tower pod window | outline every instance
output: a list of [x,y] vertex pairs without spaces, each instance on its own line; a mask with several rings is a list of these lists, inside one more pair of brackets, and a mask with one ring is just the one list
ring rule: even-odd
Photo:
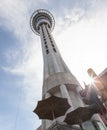
[[54,47],[54,44],[52,44],[52,47]]
[[48,48],[47,44],[45,47],[46,48]]
[[44,43],[47,44],[46,40]]
[[49,50],[46,50],[46,54],[50,53],[49,52]]
[[53,48],[54,52],[56,52],[56,50],[57,49]]

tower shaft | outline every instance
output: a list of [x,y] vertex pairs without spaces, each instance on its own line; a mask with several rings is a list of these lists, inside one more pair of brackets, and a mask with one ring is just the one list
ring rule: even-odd
[[47,25],[43,24],[40,27],[40,34],[42,46],[43,57],[44,63],[44,84],[42,85],[45,85],[43,90],[44,90],[43,96],[44,95],[48,92],[46,91],[48,91],[52,89],[57,86],[61,85],[62,84],[68,84],[74,86],[72,87],[76,86],[74,87],[80,86],[79,82],[77,80],[69,70],[65,63],[64,62],[60,54],[55,42],[54,38],[53,38],[51,33]]
[[[68,101],[71,107],[66,113],[65,116],[57,117],[59,118],[55,119],[59,122],[63,122],[67,113],[72,111],[80,107],[84,107],[85,106],[80,96],[79,91],[81,90],[81,86],[78,81],[75,77],[70,71],[63,60],[58,49],[54,39],[51,33],[54,27],[54,19],[51,13],[46,10],[42,10],[40,9],[33,13],[32,17],[31,18],[31,29],[38,35],[40,35],[41,39],[42,48],[44,65],[44,70],[43,85],[42,100],[47,98],[53,95],[58,97],[67,98]],[[45,120],[42,121],[42,128],[40,127],[41,130],[56,130],[56,126],[55,128],[52,127],[55,122],[54,122],[55,120],[47,120],[47,118],[41,118]],[[91,121],[87,121],[86,123],[82,123],[82,125],[78,125],[80,124],[77,125],[75,130],[77,130],[77,126],[79,130],[81,129],[81,126],[84,125],[84,128],[87,130],[91,129],[93,126],[93,130],[96,129]],[[70,130],[72,126],[70,126],[66,124],[66,126],[60,125],[60,128],[57,129],[60,130],[62,129],[65,130]],[[98,115],[94,116],[93,121],[98,120],[101,122]]]
[[[49,95],[49,93],[54,95],[57,96],[61,97],[66,98],[68,99],[69,103],[72,107],[71,109],[73,110],[81,106],[84,106],[82,101],[79,96],[78,90],[82,89],[79,83],[72,73],[70,72],[68,68],[64,62],[56,45],[54,38],[53,38],[49,28],[48,25],[44,24],[43,24],[39,26],[39,30],[41,39],[42,47],[43,56],[44,64],[44,74],[43,91],[43,99],[47,98]],[[44,120],[44,125],[42,126],[46,126],[45,130],[46,129],[50,126],[52,122]],[[59,122],[60,121],[63,119],[59,118]]]

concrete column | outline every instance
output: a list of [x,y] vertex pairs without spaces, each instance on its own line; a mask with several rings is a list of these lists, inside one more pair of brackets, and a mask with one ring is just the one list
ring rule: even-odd
[[71,109],[69,110],[74,110],[72,102],[67,89],[65,85],[63,83],[60,87],[61,94],[63,98],[67,98],[68,99],[68,103],[71,105]]

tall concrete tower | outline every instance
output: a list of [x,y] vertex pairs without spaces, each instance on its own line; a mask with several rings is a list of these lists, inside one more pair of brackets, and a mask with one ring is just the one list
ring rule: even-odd
[[[70,71],[63,60],[57,47],[54,39],[51,33],[53,30],[55,25],[55,21],[52,15],[49,11],[42,9],[38,9],[40,10],[35,11],[31,17],[30,24],[31,22],[31,28],[33,31],[35,33],[41,37],[42,50],[43,54],[44,66],[44,73],[43,86],[42,99],[45,99],[49,97],[50,95],[50,93],[56,96],[64,98],[67,98],[69,103],[71,106],[70,112],[71,111],[72,111],[79,107],[83,107],[84,105],[84,104],[80,97],[79,92],[81,89],[81,87],[79,83],[75,77]],[[43,120],[42,123],[42,129],[45,130],[49,129],[53,130],[55,129],[50,128],[54,122],[54,121],[47,120]],[[65,117],[63,116],[56,119],[56,120],[62,123]],[[70,129],[71,128],[67,129],[70,130]],[[65,130],[64,128],[63,130]]]

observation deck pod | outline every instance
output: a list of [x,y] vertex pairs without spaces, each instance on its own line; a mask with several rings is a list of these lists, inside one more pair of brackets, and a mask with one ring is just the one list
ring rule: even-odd
[[38,9],[40,10],[36,10],[32,15],[30,19],[30,25],[33,32],[38,35],[40,34],[39,31],[40,26],[43,24],[47,24],[50,29],[51,32],[53,30],[55,25],[55,21],[53,15],[48,11],[44,9]]

